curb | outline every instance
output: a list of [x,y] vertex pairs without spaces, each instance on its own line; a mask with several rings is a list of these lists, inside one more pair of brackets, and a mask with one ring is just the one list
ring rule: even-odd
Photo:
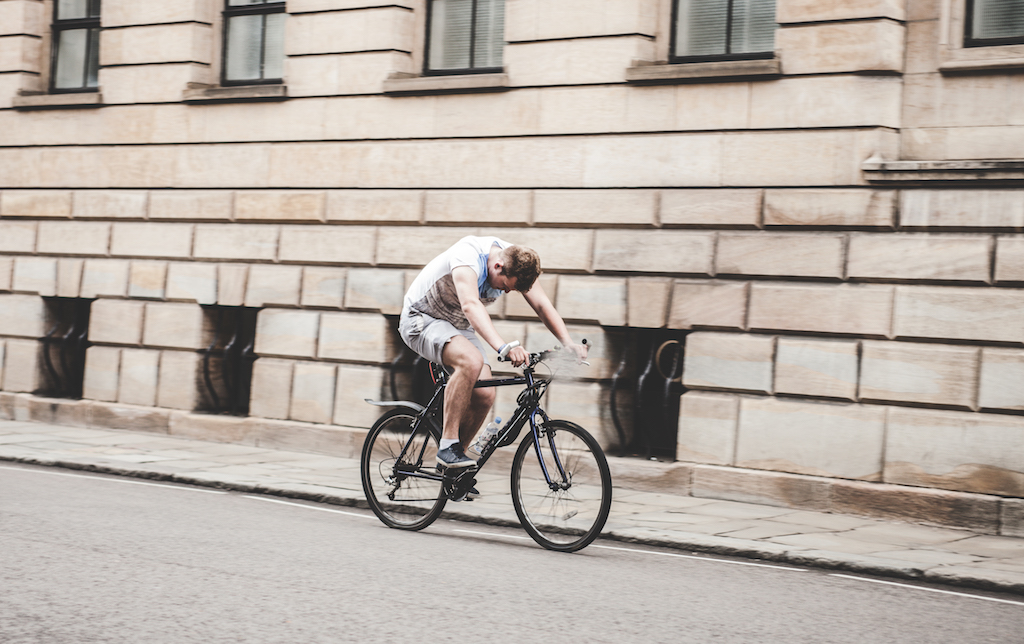
[[[945,570],[923,568],[909,562],[830,551],[801,549],[775,544],[743,539],[690,534],[670,536],[658,530],[625,528],[602,533],[601,537],[616,541],[721,556],[745,558],[823,569],[844,571],[905,580],[1024,595],[1024,581],[1013,581],[999,578],[998,574],[985,575],[984,571],[962,567],[949,567]],[[83,461],[65,460],[36,457],[13,457],[0,455],[0,461],[60,468],[248,493],[261,494],[347,507],[370,508],[361,497],[343,496],[316,485],[300,483],[260,485],[216,475],[177,474]],[[440,517],[452,520],[510,527],[521,527],[517,521],[477,515],[446,509]],[[645,534],[649,530],[654,534]]]

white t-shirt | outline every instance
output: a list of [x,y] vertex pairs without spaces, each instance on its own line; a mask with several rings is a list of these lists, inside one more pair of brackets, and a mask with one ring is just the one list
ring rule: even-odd
[[404,298],[404,309],[417,311],[438,319],[446,320],[459,329],[469,329],[470,325],[463,313],[452,276],[453,269],[462,266],[469,266],[477,275],[478,292],[482,303],[488,305],[505,292],[492,288],[487,280],[489,252],[494,245],[502,249],[513,245],[495,237],[483,237],[469,236],[462,239],[428,263],[412,283]]

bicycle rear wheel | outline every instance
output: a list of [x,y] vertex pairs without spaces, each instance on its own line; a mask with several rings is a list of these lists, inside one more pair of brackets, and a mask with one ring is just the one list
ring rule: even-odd
[[387,412],[372,427],[366,438],[361,457],[361,476],[364,493],[371,509],[383,523],[395,529],[420,530],[431,524],[441,513],[447,500],[442,490],[442,483],[436,469],[437,437],[424,426],[417,427],[414,435],[416,416],[412,411],[399,408]]
[[[571,553],[590,544],[600,533],[609,515],[612,496],[611,476],[605,455],[596,440],[582,427],[567,421],[548,421],[540,440],[540,455],[536,450],[532,431],[521,443],[514,458],[511,479],[513,504],[524,528],[536,542],[548,549]],[[541,460],[552,481],[550,485],[541,466]],[[529,458],[530,453],[541,458]]]

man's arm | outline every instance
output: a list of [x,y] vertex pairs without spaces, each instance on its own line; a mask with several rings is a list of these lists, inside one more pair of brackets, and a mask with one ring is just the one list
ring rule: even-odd
[[[452,269],[452,277],[463,313],[479,337],[489,344],[495,351],[499,351],[505,343],[495,328],[485,307],[479,298],[476,272],[468,266],[460,266]],[[522,347],[517,347],[508,353],[508,357],[514,365],[518,366],[528,361],[528,353]]]
[[574,343],[571,338],[561,316],[556,310],[538,281],[529,291],[522,295],[537,314],[548,329],[555,336],[565,349],[572,351],[577,357],[578,362],[587,358],[588,349],[586,345]]

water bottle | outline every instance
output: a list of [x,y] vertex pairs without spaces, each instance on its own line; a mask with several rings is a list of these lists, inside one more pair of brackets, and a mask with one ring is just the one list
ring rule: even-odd
[[496,438],[500,427],[501,417],[496,417],[493,421],[487,424],[469,450],[481,457],[491,444]]

